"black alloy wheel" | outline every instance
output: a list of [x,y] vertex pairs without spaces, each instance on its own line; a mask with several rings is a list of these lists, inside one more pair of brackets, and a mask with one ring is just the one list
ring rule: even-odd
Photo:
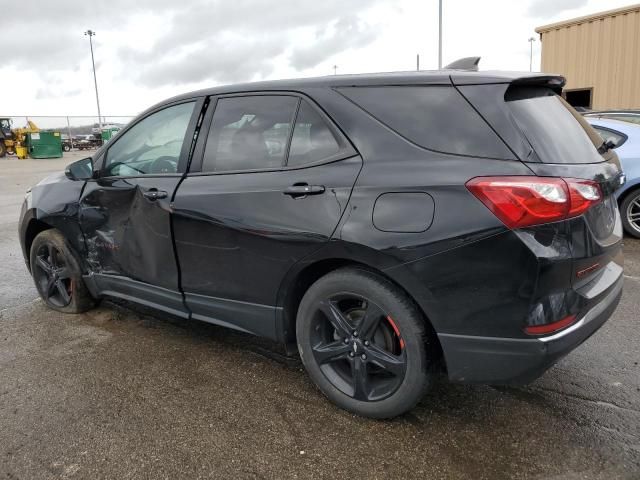
[[342,408],[360,415],[378,419],[395,417],[411,409],[419,402],[430,383],[435,372],[430,367],[435,364],[437,353],[432,335],[427,334],[426,321],[419,310],[406,294],[388,280],[374,272],[353,267],[347,267],[327,273],[308,288],[299,305],[296,320],[296,332],[298,347],[303,364],[316,386],[332,401]]
[[62,254],[53,243],[45,243],[40,245],[36,253],[35,269],[33,275],[36,284],[41,295],[46,302],[58,307],[66,307],[71,301],[73,295],[74,283],[71,277],[71,271],[66,263]]
[[38,292],[49,308],[65,313],[80,313],[90,309],[96,305],[97,300],[92,297],[84,281],[78,257],[67,242],[61,232],[55,229],[50,229],[41,232],[35,236],[30,249],[30,269]]
[[317,303],[317,309],[313,317],[311,345],[313,355],[323,373],[336,388],[347,395],[361,401],[372,401],[384,399],[395,392],[404,378],[407,366],[404,351],[404,342],[394,321],[383,309],[370,300],[353,293],[340,293]]

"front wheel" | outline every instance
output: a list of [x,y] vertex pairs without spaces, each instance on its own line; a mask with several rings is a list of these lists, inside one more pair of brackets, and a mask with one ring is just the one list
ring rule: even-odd
[[360,415],[375,418],[391,418],[406,412],[419,402],[430,382],[431,376],[429,365],[432,359],[427,358],[427,341],[423,319],[416,307],[403,292],[382,277],[364,270],[349,268],[334,271],[321,278],[308,289],[301,302],[297,317],[297,343],[302,360],[312,380],[326,396],[340,407]]
[[640,238],[640,189],[637,189],[627,194],[620,206],[621,215],[624,228],[627,233],[637,238]]
[[66,242],[62,234],[56,228],[40,232],[33,241],[30,252],[30,266],[35,285],[42,299],[50,308],[65,313],[80,313],[90,309],[95,305],[95,301],[91,296],[82,279],[82,273],[78,259]]

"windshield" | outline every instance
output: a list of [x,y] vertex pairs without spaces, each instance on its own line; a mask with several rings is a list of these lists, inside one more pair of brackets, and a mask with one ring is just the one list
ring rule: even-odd
[[566,163],[570,164],[585,163],[598,163],[605,160],[599,155],[597,148],[602,145],[602,139],[580,114],[575,111],[564,99],[548,88],[512,87],[507,92],[505,98],[518,126],[541,161],[545,163]]

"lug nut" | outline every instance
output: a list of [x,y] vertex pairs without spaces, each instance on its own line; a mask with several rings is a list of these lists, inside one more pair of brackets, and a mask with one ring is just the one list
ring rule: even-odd
[[365,341],[364,344],[365,346],[369,346],[370,344],[370,342],[369,341]]
[[362,360],[366,360],[367,358],[366,354],[362,354],[361,357]]
[[358,332],[356,331],[353,332],[353,337],[357,337],[358,336]]
[[349,343],[349,339],[345,337],[343,341],[344,341],[345,344],[348,344]]
[[349,352],[349,356],[352,357],[354,357],[354,352]]

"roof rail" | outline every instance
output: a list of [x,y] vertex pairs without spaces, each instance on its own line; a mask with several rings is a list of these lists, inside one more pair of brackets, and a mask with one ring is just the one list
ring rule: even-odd
[[461,70],[474,71],[478,71],[478,65],[481,58],[482,57],[476,56],[472,57],[467,57],[459,59],[447,65],[445,69]]

